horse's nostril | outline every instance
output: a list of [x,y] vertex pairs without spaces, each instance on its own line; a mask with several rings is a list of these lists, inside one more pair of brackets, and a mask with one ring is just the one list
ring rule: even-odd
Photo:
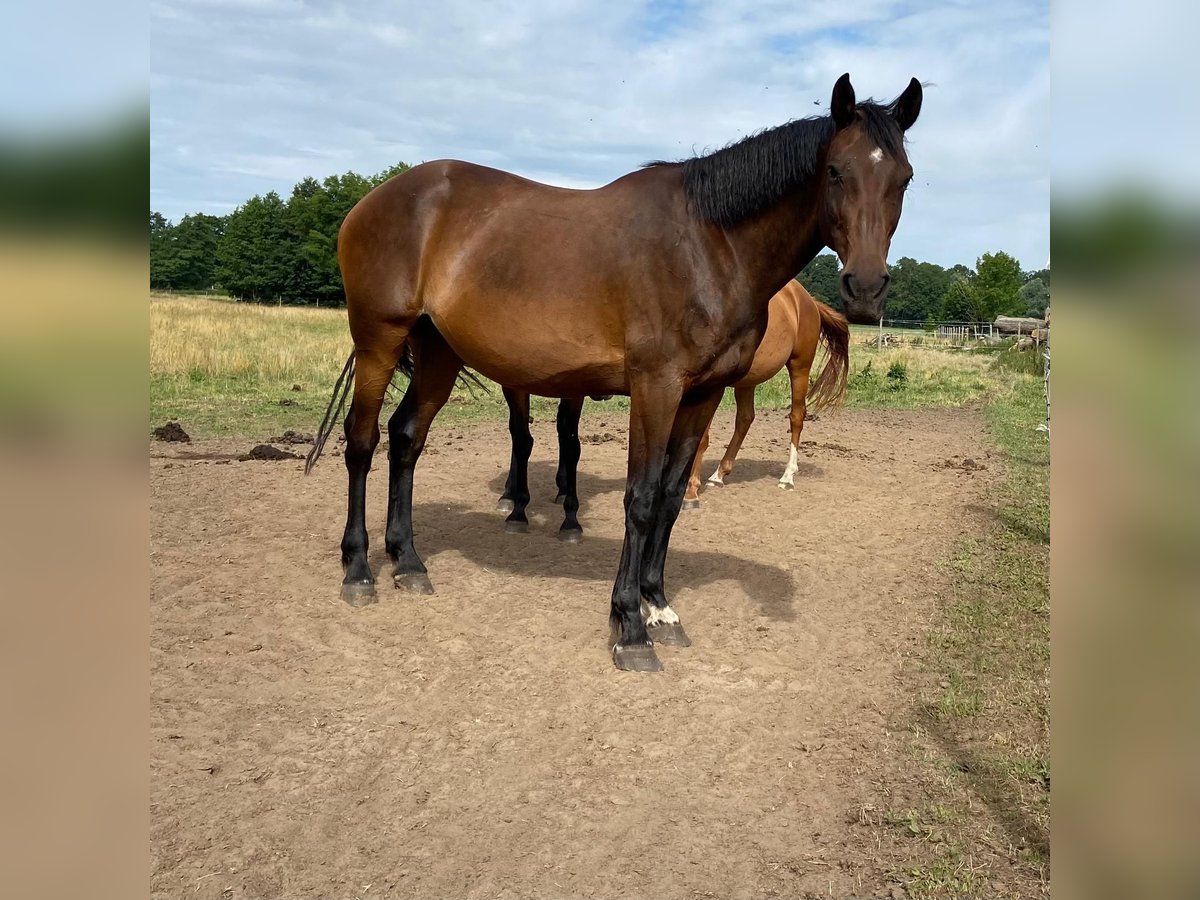
[[842,282],[845,293],[849,296],[854,297],[854,287],[853,280],[854,276],[850,273],[847,272],[842,274]]

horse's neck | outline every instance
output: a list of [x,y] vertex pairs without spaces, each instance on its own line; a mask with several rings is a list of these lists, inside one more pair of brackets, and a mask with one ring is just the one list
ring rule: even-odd
[[818,208],[818,193],[813,185],[796,191],[771,208],[746,221],[726,230],[727,239],[734,250],[738,263],[738,275],[742,294],[752,303],[766,305],[770,298],[798,274],[825,245],[820,234]]

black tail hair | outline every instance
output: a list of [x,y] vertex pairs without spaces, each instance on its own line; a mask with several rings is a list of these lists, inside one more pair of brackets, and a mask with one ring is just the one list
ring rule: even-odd
[[[304,471],[306,475],[311,472],[322,453],[327,440],[341,415],[353,385],[355,366],[356,351],[352,350],[334,387],[330,402],[314,440],[313,446],[306,458]],[[457,382],[473,393],[476,386],[480,388],[486,393],[490,393],[490,388],[471,370],[464,368],[458,376]],[[410,347],[406,345],[395,369],[411,379],[415,370],[415,361]]]
[[336,422],[340,417],[353,383],[356,351],[352,350],[335,385],[329,405],[314,440],[313,446],[307,455],[304,469],[305,475],[309,474],[319,458],[326,442]]

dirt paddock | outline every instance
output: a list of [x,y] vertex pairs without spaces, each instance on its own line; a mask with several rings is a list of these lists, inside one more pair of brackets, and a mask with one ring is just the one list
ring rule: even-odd
[[[368,488],[371,555],[380,579],[380,603],[357,611],[340,602],[338,553],[347,491],[342,459],[331,454],[305,479],[300,461],[239,461],[255,440],[151,444],[152,710],[152,893],[156,898],[311,898],[903,896],[891,879],[895,857],[887,835],[864,811],[879,808],[881,786],[908,766],[894,728],[909,717],[915,698],[902,673],[931,620],[945,560],[963,538],[985,527],[979,501],[999,475],[978,412],[925,409],[911,412],[848,411],[810,423],[794,493],[775,487],[786,459],[786,412],[761,411],[726,488],[705,490],[701,510],[681,514],[668,559],[667,590],[694,643],[691,648],[660,647],[666,672],[645,676],[615,671],[606,646],[608,598],[620,551],[626,424],[619,416],[584,416],[580,488],[585,540],[573,546],[555,540],[553,421],[536,421],[529,535],[506,534],[495,508],[510,448],[502,423],[436,423],[416,477],[415,536],[437,592],[422,598],[392,589],[382,547],[387,463],[381,446]],[[720,413],[713,442],[723,448],[733,416]]]

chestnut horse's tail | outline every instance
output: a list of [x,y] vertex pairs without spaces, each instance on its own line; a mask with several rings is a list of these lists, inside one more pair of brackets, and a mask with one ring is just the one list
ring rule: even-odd
[[356,351],[352,350],[335,385],[329,405],[314,440],[313,446],[307,455],[304,470],[305,475],[309,474],[319,458],[326,442],[341,414],[353,385]]
[[843,315],[825,304],[813,299],[821,320],[820,332],[827,349],[826,359],[820,373],[810,387],[807,401],[809,410],[820,410],[840,403],[846,394],[849,370],[849,352],[850,334],[848,321]]

